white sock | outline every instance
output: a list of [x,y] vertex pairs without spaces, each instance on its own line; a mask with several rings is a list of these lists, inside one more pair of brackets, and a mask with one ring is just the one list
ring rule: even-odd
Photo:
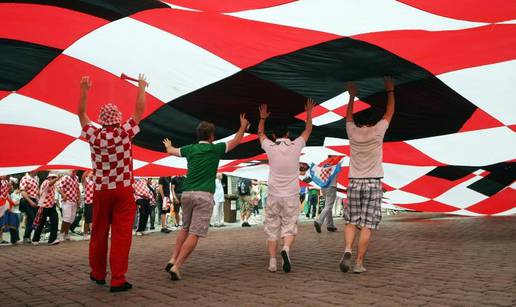
[[350,252],[348,253],[352,253],[352,250],[345,249],[345,253]]
[[288,246],[284,246],[283,249],[285,251],[288,253],[289,253],[289,247]]

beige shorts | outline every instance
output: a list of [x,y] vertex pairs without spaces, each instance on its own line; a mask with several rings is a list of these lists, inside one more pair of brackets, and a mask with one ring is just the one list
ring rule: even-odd
[[300,211],[300,205],[299,196],[295,195],[291,197],[277,197],[269,195],[267,199],[266,213],[265,215],[264,230],[269,240],[274,241],[289,235],[297,235],[297,224]]
[[62,220],[66,223],[72,224],[75,219],[77,208],[77,204],[73,202],[63,202],[61,203],[62,213]]
[[183,215],[183,229],[191,234],[201,237],[206,237],[208,230],[214,204],[213,194],[208,192],[193,191],[191,192],[183,192],[182,195],[181,200]]

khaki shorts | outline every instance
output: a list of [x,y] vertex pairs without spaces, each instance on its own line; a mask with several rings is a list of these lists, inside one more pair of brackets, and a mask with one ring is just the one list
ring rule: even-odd
[[201,237],[206,237],[208,230],[214,204],[213,194],[208,192],[193,191],[191,192],[186,192],[182,193],[181,202],[183,214],[183,229],[191,234]]
[[295,195],[291,197],[277,197],[269,195],[267,199],[266,213],[265,215],[264,230],[269,240],[274,241],[289,235],[297,235],[297,224],[300,211],[300,205],[299,196]]

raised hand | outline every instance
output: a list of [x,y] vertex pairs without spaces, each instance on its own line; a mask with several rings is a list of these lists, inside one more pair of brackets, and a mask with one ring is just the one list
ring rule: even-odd
[[394,91],[394,82],[391,76],[385,76],[384,79],[384,83],[386,91]]
[[170,148],[171,146],[172,148],[172,144],[171,140],[170,140],[167,138],[166,137],[163,141],[163,143],[166,149]]
[[246,117],[246,115],[247,114],[244,113],[240,114],[240,125],[241,129],[247,130],[249,127],[249,122]]
[[268,106],[265,104],[261,104],[259,108],[260,115],[260,119],[265,119],[269,117],[270,116],[270,112],[268,112]]
[[349,96],[354,97],[356,97],[358,92],[358,87],[351,81],[347,82],[346,83],[346,88],[348,92]]
[[91,87],[92,83],[90,77],[88,76],[83,76],[80,81],[80,84],[81,90],[86,91],[88,91]]
[[140,73],[138,79],[138,84],[139,88],[143,88],[143,89],[149,86],[149,84],[146,79],[145,75]]
[[316,104],[314,100],[312,98],[308,98],[305,104],[305,111],[308,113],[306,114],[311,114]]

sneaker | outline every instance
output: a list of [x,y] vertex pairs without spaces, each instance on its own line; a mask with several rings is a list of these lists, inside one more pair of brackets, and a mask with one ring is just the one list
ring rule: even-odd
[[65,241],[65,237],[64,234],[60,234],[58,240],[60,242],[64,242]]
[[142,236],[145,234],[143,232],[139,231],[140,232],[136,232],[136,236]]
[[110,292],[114,293],[115,292],[120,292],[127,291],[131,289],[132,289],[132,284],[131,284],[127,282],[126,281],[123,285],[119,286],[111,286],[110,288]]
[[70,240],[70,235],[68,234],[67,233],[64,237],[65,241],[70,241],[71,239]]
[[268,270],[270,272],[275,272],[277,271],[277,267],[276,258],[270,258]]
[[327,227],[327,231],[330,232],[336,232],[338,229],[335,227]]
[[358,274],[368,271],[366,269],[363,265],[359,264],[355,264],[354,268],[353,269],[353,273]]
[[340,261],[339,267],[342,272],[347,272],[350,270],[351,264],[351,256],[352,256],[351,252],[345,252],[342,257]]
[[32,245],[36,246],[40,244],[40,242],[38,241],[32,241],[32,243],[31,241]]
[[0,243],[1,244],[9,244],[9,242],[5,240],[1,240]]
[[161,230],[162,233],[170,233],[171,231],[171,230],[165,227],[162,227]]
[[176,267],[172,267],[169,272],[171,280],[177,281],[182,279],[182,277],[179,271]]
[[24,238],[23,241],[24,244],[30,244],[33,242],[28,238]]
[[155,230],[155,228],[156,227],[152,226],[151,225],[150,230]]
[[284,250],[283,249],[280,253],[282,257],[283,263],[282,267],[284,272],[287,273],[291,271],[291,264],[288,252]]
[[172,262],[168,262],[165,268],[166,273],[167,272],[171,272],[170,271],[172,268],[174,264]]
[[105,279],[99,280],[101,279],[95,279],[92,275],[92,273],[90,273],[90,279],[93,283],[94,282],[99,285],[103,285],[107,283],[106,282]]
[[48,242],[49,247],[50,246],[59,244],[61,242],[59,240],[55,240],[51,242]]
[[83,237],[83,240],[89,240],[90,239],[90,235],[89,234],[85,234]]
[[317,233],[321,233],[321,228],[320,224],[316,221],[314,221],[314,226]]

